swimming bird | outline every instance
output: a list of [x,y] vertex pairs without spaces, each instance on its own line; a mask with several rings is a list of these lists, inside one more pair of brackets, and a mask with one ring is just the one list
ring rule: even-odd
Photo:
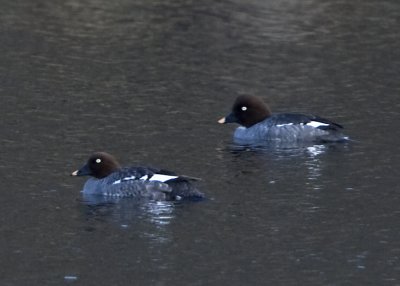
[[200,179],[196,178],[180,175],[178,175],[173,172],[161,169],[146,167],[121,167],[115,157],[105,152],[96,152],[90,156],[85,165],[76,171],[72,172],[71,176],[91,176],[84,185],[83,192],[86,195],[99,195],[117,197],[126,197],[145,198],[155,200],[164,200],[199,199],[204,198],[204,194],[195,187],[192,182]]
[[267,104],[263,102],[261,98],[250,95],[241,95],[235,100],[230,114],[217,121],[222,124],[229,123],[238,123],[240,126],[234,131],[234,141],[241,143],[248,143],[250,144],[276,141],[283,142],[336,142],[349,140],[349,138],[341,133],[343,126],[327,119],[314,115],[295,113],[280,113],[272,114]]

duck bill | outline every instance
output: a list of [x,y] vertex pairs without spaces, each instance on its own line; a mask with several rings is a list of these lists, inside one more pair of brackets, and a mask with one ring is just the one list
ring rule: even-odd
[[237,117],[232,113],[231,113],[225,117],[222,118],[218,120],[218,123],[223,124],[230,123],[234,123],[238,121]]
[[71,173],[71,176],[86,176],[91,175],[91,172],[87,164],[86,163],[83,167],[78,170],[75,171]]

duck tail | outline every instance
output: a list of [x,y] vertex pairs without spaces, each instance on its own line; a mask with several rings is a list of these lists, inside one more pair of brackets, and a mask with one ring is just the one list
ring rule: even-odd
[[168,195],[169,196],[171,200],[200,200],[205,198],[205,195],[197,189],[197,187],[192,184],[191,181],[196,181],[199,179],[197,178],[186,178],[185,176],[181,176],[177,178],[176,179],[167,181],[166,183],[170,186],[172,190]]

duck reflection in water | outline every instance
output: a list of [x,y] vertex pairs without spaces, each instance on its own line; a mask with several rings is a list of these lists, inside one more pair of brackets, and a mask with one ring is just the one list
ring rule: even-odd
[[81,208],[86,222],[85,230],[91,232],[101,229],[110,224],[115,225],[122,230],[130,231],[132,228],[138,236],[150,239],[157,244],[162,244],[170,241],[169,226],[171,222],[175,219],[175,208],[178,202],[164,201],[140,201],[125,199],[106,197],[91,195],[83,195],[81,202]]

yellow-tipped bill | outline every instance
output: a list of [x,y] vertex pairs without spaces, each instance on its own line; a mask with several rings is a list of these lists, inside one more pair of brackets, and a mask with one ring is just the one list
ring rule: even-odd
[[218,120],[218,123],[222,124],[226,123],[226,117],[222,117],[222,118]]

